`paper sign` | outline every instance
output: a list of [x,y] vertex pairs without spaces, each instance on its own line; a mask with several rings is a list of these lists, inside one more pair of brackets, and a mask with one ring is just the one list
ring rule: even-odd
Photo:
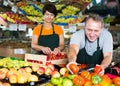
[[18,30],[21,31],[26,31],[27,25],[25,24],[19,24],[18,26]]
[[17,11],[17,7],[16,6],[12,6],[12,9],[11,9],[15,14]]
[[17,31],[17,24],[10,24],[10,26],[9,27],[11,28],[9,28],[11,32],[12,31]]
[[6,6],[8,5],[8,2],[4,0],[3,5]]
[[25,54],[26,52],[26,50],[24,49],[14,49],[14,54]]
[[76,32],[76,25],[70,25],[69,27],[69,31],[73,33]]

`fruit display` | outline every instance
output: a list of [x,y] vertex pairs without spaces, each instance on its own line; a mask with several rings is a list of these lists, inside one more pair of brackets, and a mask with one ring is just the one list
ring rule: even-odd
[[16,4],[17,7],[26,6],[28,5],[28,3],[24,1],[21,1]]
[[[9,68],[5,67],[1,67],[0,70],[0,80],[1,80],[0,84],[6,83],[10,85],[8,86],[30,86],[32,85],[37,86],[41,86],[41,84],[46,84],[43,86],[119,86],[120,84],[120,78],[119,76],[111,77],[107,74],[100,75],[97,70],[101,69],[98,66],[93,68],[93,70],[91,71],[87,70],[83,70],[79,73],[77,73],[80,68],[84,68],[88,65],[83,64],[79,65],[73,64],[69,65],[69,68],[65,66],[66,67],[60,67],[59,69],[54,65],[50,63],[44,64],[38,64],[34,63],[29,66],[23,67],[22,66],[16,69],[15,67],[11,67]],[[1,59],[3,63],[5,63],[3,60],[7,58],[2,58],[4,59]],[[73,74],[69,71],[71,70],[77,72],[73,72]],[[13,64],[15,65],[18,64],[20,65],[20,63]],[[5,62],[11,63],[7,61]],[[16,61],[14,60],[13,60],[11,61]],[[17,61],[22,61],[20,60],[19,60]],[[69,69],[70,67],[70,70]]]
[[109,23],[110,25],[111,21],[112,23],[115,18],[116,17],[114,17],[109,15],[103,19],[106,24]]
[[18,69],[22,67],[30,66],[32,65],[28,62],[26,62],[22,60],[11,60],[13,59],[9,57],[5,57],[7,58],[0,59],[0,67],[9,68],[7,69],[13,68]]
[[55,5],[58,11],[65,7],[67,5],[63,4],[57,4]]
[[37,16],[41,17],[42,15],[42,14],[39,10],[35,10],[34,6],[32,5],[28,5],[26,6],[22,6],[19,8],[23,11],[25,11],[23,12],[27,15]]
[[10,12],[5,12],[7,13],[1,13],[0,16],[7,21],[12,23],[16,23],[19,24],[17,23],[24,24],[29,24],[34,23],[26,17],[26,16],[14,13]]
[[[28,62],[22,61],[22,62],[21,64],[21,60],[11,60],[11,58],[7,57],[8,58],[4,58],[0,60],[0,82],[1,80],[0,84],[1,83],[0,85],[2,86],[1,84],[5,83],[9,83],[10,86],[12,85],[13,86],[32,86],[30,85],[31,83],[34,84],[36,86],[39,82],[39,84],[42,83],[43,83],[49,80],[50,79],[50,75],[52,75],[52,72],[55,71],[56,71],[54,65],[50,64],[44,65],[33,64],[35,65],[31,64],[28,64]],[[19,69],[18,66],[16,69],[16,65],[19,65]],[[12,64],[12,65],[10,68],[9,65],[10,65]],[[44,68],[44,72],[43,70]]]
[[0,6],[0,12],[12,12],[10,10],[12,9],[9,7],[4,6]]
[[[67,73],[68,69],[66,68],[62,68],[60,69],[59,74],[60,72],[60,77],[58,73],[57,75],[59,76],[55,77],[51,77],[51,78],[50,82],[45,85],[46,86],[119,86],[120,84],[120,78],[119,76],[113,77],[115,78],[111,78],[107,75],[109,74],[100,75],[94,72],[94,69],[93,72],[87,71],[89,70],[84,70],[79,73],[81,74],[72,74],[68,72]],[[62,75],[60,71],[62,71],[65,73],[63,74]],[[65,70],[66,72],[64,72]]]

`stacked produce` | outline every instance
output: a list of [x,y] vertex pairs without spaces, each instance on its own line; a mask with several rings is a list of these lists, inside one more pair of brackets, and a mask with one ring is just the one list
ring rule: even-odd
[[[4,58],[0,60],[0,86],[2,86],[4,82],[5,83],[9,83],[9,86],[12,86],[10,85],[15,86],[13,85],[18,86],[16,85],[25,86],[30,86],[30,83],[33,82],[35,83],[33,84],[37,84],[35,86],[39,83],[42,83],[48,81],[50,78],[50,74],[51,76],[53,71],[57,71],[54,66],[55,65],[50,64],[42,65],[44,64],[38,65],[39,64],[34,64],[34,65],[24,61],[20,60],[14,58],[14,60],[8,57],[5,58],[4,56]],[[8,65],[12,65],[11,67]]]
[[[74,64],[75,65],[71,64],[73,65],[69,65],[69,66],[74,73],[73,74],[69,73],[68,69],[65,67],[60,69],[59,74],[56,73],[56,76],[52,76],[52,77],[49,83],[46,84],[46,86],[120,86],[120,78],[119,76],[113,77],[115,78],[110,78],[107,74],[101,75],[99,73],[101,69],[100,67],[95,67],[93,70],[93,71],[84,70],[79,73],[78,72],[78,67],[81,68],[81,66],[78,66]],[[85,68],[85,65],[84,66]]]
[[[101,75],[99,73],[101,69],[99,66],[93,67],[95,68],[91,71],[87,70],[84,70],[80,72],[79,71],[80,68],[84,68],[88,66],[84,64],[79,65],[73,64],[71,64],[66,67],[60,67],[58,70],[53,64],[49,63],[45,64],[46,65],[40,64],[35,64],[37,63],[31,64],[26,63],[28,62],[24,62],[24,63],[28,65],[23,65],[23,62],[21,66],[20,60],[6,57],[0,60],[0,63],[5,63],[0,66],[0,85],[2,86],[4,84],[8,84],[8,86],[20,85],[21,86],[31,86],[30,83],[33,82],[34,82],[34,86],[40,86],[38,85],[42,83],[46,83],[46,85],[44,86],[120,86],[120,77],[118,76],[117,76],[113,78],[109,77],[107,74]],[[20,65],[20,67],[19,68],[15,66],[13,66],[9,67],[10,64],[13,64],[15,62],[20,62],[13,65]],[[6,65],[7,63],[8,65]],[[71,70],[68,70],[69,69]]]
[[27,16],[16,14],[17,13],[7,12],[5,13],[1,13],[0,16],[1,17],[5,20],[6,20],[11,23],[16,23],[25,24],[29,24],[34,23],[26,17]]

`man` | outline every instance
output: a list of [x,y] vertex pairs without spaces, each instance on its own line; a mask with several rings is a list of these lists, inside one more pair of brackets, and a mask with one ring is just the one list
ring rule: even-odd
[[90,15],[86,18],[85,24],[85,28],[81,30],[78,31],[72,35],[70,42],[70,46],[69,50],[68,59],[69,63],[71,62],[75,62],[76,64],[76,62],[80,64],[86,64],[91,65],[91,63],[93,68],[94,66],[95,68],[96,64],[100,66],[101,67],[103,68],[101,69],[106,69],[110,64],[112,60],[113,45],[113,41],[112,36],[110,32],[107,31],[109,30],[104,29],[104,25],[103,20],[100,16],[95,14],[92,14]]

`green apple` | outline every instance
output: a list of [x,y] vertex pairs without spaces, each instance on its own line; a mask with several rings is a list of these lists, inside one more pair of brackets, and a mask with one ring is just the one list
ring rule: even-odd
[[64,78],[63,81],[63,86],[73,86],[73,84],[71,80],[67,78]]
[[52,77],[51,79],[51,83],[54,85],[57,85],[62,83],[63,79],[61,77],[59,78]]
[[68,78],[72,80],[76,75],[75,74],[71,74],[67,76]]
[[115,86],[115,84],[111,84],[110,86]]

